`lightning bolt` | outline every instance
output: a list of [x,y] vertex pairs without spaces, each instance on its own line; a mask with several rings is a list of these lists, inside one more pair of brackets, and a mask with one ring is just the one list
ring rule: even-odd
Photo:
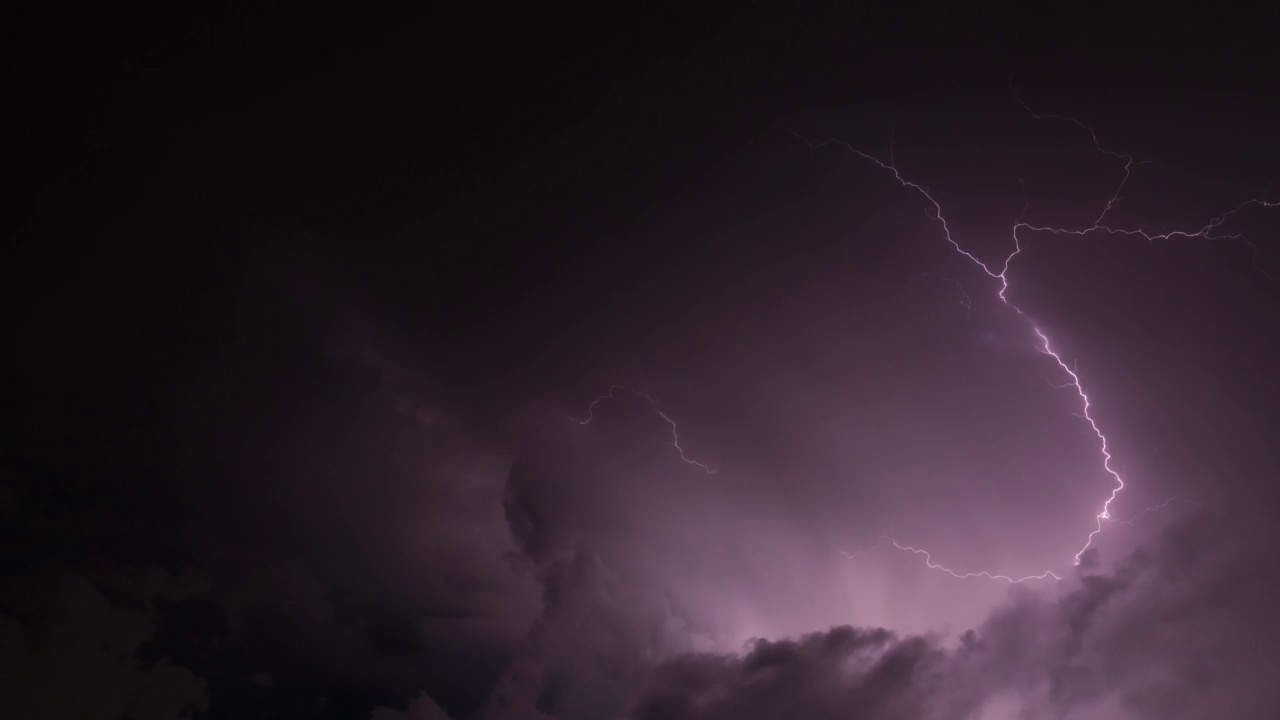
[[573,419],[581,425],[586,425],[594,421],[596,407],[602,403],[615,399],[618,392],[624,392],[643,399],[647,402],[655,414],[665,422],[671,429],[671,438],[668,443],[677,450],[680,458],[685,463],[700,469],[709,475],[715,474],[716,470],[710,466],[687,456],[681,445],[677,423],[660,408],[656,399],[648,391],[634,389],[620,384],[615,384],[609,387],[608,392],[595,398],[587,408],[587,416],[583,419]]
[[[1087,132],[1095,149],[1103,155],[1123,162],[1122,178],[1098,215],[1088,227],[1066,228],[1033,225],[1018,217],[1010,228],[1013,248],[998,265],[985,262],[960,244],[955,238],[939,202],[921,185],[903,176],[891,155],[889,162],[858,149],[848,142],[832,139],[817,143],[793,132],[796,137],[814,150],[829,146],[841,147],[893,176],[898,184],[920,196],[927,204],[926,215],[941,227],[943,238],[955,252],[969,260],[998,284],[997,299],[1026,321],[1038,339],[1038,352],[1047,356],[1061,369],[1067,381],[1054,387],[1072,388],[1080,400],[1082,418],[1098,440],[1102,468],[1113,481],[1112,490],[1095,517],[1095,526],[1073,558],[1074,564],[1079,565],[1083,554],[1091,547],[1105,520],[1111,519],[1111,505],[1125,486],[1124,478],[1112,467],[1113,459],[1107,437],[1091,413],[1092,402],[1076,371],[1068,365],[1055,349],[1052,341],[1031,316],[1010,300],[1008,274],[1011,263],[1023,250],[1021,233],[1027,232],[1079,236],[1095,233],[1140,237],[1150,242],[1178,237],[1212,240],[1237,239],[1248,240],[1239,235],[1223,235],[1216,233],[1232,216],[1249,207],[1275,208],[1280,203],[1257,199],[1246,200],[1196,229],[1153,234],[1144,229],[1119,228],[1107,223],[1107,216],[1122,199],[1121,193],[1131,178],[1135,168],[1147,162],[1104,148],[1093,128],[1074,118],[1063,116],[1037,113],[1019,99],[1023,107],[1037,120],[1056,119],[1071,123]],[[885,535],[869,550],[842,554],[848,559],[873,550],[886,539],[897,549],[924,557],[927,566],[960,579],[980,577],[1012,583],[1060,577],[1051,571],[1019,578],[985,572],[959,573],[934,562],[929,551],[902,544]]]
[[928,551],[902,544],[888,535],[881,535],[875,544],[869,548],[851,553],[841,553],[847,560],[851,560],[861,555],[870,553],[876,550],[886,541],[899,550],[912,553],[923,557],[928,568],[945,573],[957,579],[963,580],[973,578],[985,578],[990,580],[1015,584],[1033,580],[1044,580],[1050,578],[1057,580],[1063,579],[1049,569],[1038,575],[1032,575],[1016,578],[1005,575],[993,574],[985,571],[966,573],[959,573],[933,561],[931,555]]

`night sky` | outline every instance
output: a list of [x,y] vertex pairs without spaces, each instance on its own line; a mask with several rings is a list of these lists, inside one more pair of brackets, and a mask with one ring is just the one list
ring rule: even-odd
[[935,10],[808,12],[763,2],[746,6],[441,7],[396,15],[243,4],[220,12],[45,9],[11,19],[20,38],[8,67],[10,201],[3,257],[6,417],[0,461],[0,714],[7,718],[284,718],[453,720],[1086,719],[1274,718],[1280,705],[1280,524],[1280,198],[1279,16],[1224,10],[1137,12],[1076,8],[963,15]]

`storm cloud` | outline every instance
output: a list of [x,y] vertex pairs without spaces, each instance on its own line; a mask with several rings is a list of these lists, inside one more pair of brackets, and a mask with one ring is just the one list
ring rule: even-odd
[[[1229,708],[1232,718],[1267,718],[1280,701],[1274,682],[1274,650],[1264,638],[1273,637],[1277,622],[1270,602],[1278,588],[1273,563],[1257,544],[1275,539],[1272,529],[1254,527],[1248,538],[1239,533],[1241,517],[1198,515],[1168,529],[1151,546],[1123,559],[1112,572],[1085,570],[1046,589],[1012,588],[1006,601],[978,626],[956,634],[903,635],[884,628],[838,627],[793,638],[753,639],[737,652],[682,652],[677,642],[662,648],[644,645],[655,629],[616,609],[601,617],[600,588],[584,581],[604,573],[598,557],[581,551],[559,562],[545,577],[547,614],[534,630],[533,654],[560,670],[529,679],[524,695],[537,698],[536,709],[556,718],[627,717],[639,720],[818,718],[1097,718],[1120,720],[1198,718]],[[558,623],[572,642],[554,647],[548,642]],[[605,706],[582,706],[599,689],[613,701]]]
[[1280,295],[1273,20],[1215,7],[1129,18],[1064,5],[1051,20],[905,8],[745,8],[469,7],[419,18],[236,5],[213,12],[176,6],[167,13],[33,8],[14,65],[17,217],[2,260],[8,420],[0,451],[0,715],[19,717],[378,720],[1022,719],[1275,718],[1277,547]]

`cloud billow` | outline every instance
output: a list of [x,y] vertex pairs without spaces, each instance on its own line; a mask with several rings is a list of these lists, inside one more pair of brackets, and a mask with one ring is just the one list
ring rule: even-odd
[[789,638],[752,640],[738,653],[710,644],[697,648],[680,622],[667,622],[671,606],[645,605],[637,578],[625,578],[626,560],[611,568],[611,558],[590,548],[591,533],[577,534],[567,525],[572,501],[559,502],[557,513],[537,512],[536,488],[556,485],[531,483],[532,469],[519,466],[508,479],[507,517],[519,545],[538,572],[544,591],[544,613],[532,628],[527,652],[513,665],[483,718],[627,718],[631,720],[759,720],[801,718],[983,720],[1087,717],[1118,720],[1198,718],[1227,707],[1235,718],[1264,718],[1280,699],[1280,692],[1266,680],[1265,649],[1249,650],[1248,636],[1276,625],[1265,600],[1276,587],[1274,579],[1256,572],[1267,527],[1203,512],[1173,527],[1148,549],[1136,551],[1109,570],[1086,562],[1074,576],[1047,588],[1013,587],[1006,601],[977,626],[960,634],[901,634],[882,628],[838,627]]

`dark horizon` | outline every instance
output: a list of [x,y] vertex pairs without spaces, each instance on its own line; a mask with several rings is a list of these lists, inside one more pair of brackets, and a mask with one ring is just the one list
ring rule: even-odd
[[[15,717],[262,717],[482,719],[867,717],[1268,718],[1278,706],[1274,563],[1280,303],[1280,96],[1271,15],[1219,8],[1190,11],[798,11],[765,2],[742,9],[577,8],[369,16],[246,4],[221,12],[37,11],[24,18],[11,80],[19,122],[10,163],[20,191],[4,264],[12,358],[2,491],[6,575],[0,590],[0,707]],[[1095,518],[1122,477],[1109,518]]]

